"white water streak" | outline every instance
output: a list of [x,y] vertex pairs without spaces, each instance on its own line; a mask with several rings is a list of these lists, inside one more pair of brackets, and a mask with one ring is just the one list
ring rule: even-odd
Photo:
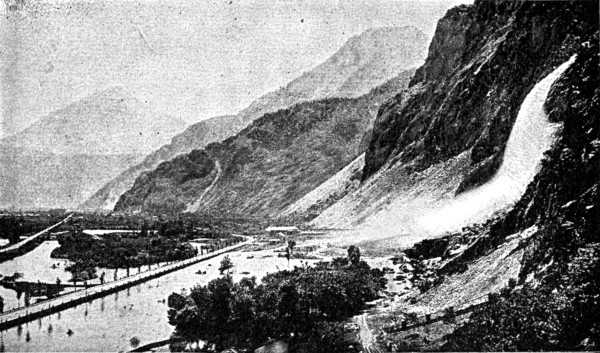
[[433,233],[444,231],[455,231],[468,224],[483,221],[496,211],[513,204],[521,198],[527,187],[539,170],[543,155],[553,144],[560,124],[550,123],[544,110],[544,104],[552,85],[575,60],[575,55],[534,86],[523,102],[508,140],[504,154],[503,162],[493,178],[485,184],[473,190],[462,194],[451,200],[439,209],[420,218],[419,223],[426,229]]

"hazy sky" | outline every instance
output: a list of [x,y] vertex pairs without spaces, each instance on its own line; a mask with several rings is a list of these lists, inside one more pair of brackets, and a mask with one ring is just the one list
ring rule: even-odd
[[236,113],[262,94],[276,89],[323,61],[337,50],[350,37],[373,27],[414,25],[432,36],[437,21],[451,6],[468,1],[453,0],[423,1],[371,0],[329,0],[307,1],[298,0],[136,1],[49,1],[25,0],[29,2],[23,11],[1,15],[1,95],[2,103],[0,136],[21,130],[50,112],[98,91],[114,86],[122,86],[155,110],[178,117],[190,123],[218,115]]

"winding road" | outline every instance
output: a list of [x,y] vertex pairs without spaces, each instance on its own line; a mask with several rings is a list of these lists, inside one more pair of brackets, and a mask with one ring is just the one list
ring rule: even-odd
[[213,188],[216,183],[220,178],[222,173],[220,162],[217,159],[215,162],[215,166],[217,173],[216,177],[214,179],[211,183],[202,193],[196,201],[188,206],[186,210],[186,212],[196,212],[200,206],[200,204],[205,195]]

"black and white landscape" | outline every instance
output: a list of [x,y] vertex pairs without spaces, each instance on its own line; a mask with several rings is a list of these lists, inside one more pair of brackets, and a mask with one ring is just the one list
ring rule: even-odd
[[383,352],[416,351],[587,351],[600,349],[600,165],[599,6],[597,1],[406,0],[332,1],[153,1],[7,0],[1,16],[0,243],[0,351]]

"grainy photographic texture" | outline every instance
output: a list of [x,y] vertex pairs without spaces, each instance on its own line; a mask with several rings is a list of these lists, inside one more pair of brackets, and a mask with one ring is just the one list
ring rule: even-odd
[[411,351],[549,351],[598,350],[600,342],[599,131],[599,6],[597,1],[339,0],[215,0],[6,0],[0,15],[0,351],[384,352]]

